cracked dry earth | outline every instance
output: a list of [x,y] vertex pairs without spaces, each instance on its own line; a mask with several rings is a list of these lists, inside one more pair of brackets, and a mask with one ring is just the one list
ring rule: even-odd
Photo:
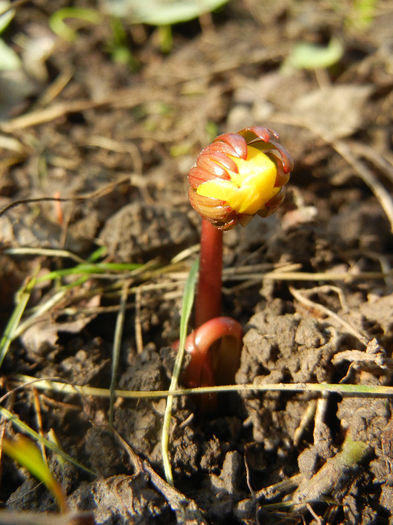
[[[358,384],[378,387],[392,385],[393,303],[391,214],[393,81],[391,3],[381,1],[370,25],[357,32],[349,29],[350,2],[344,13],[323,2],[281,0],[261,7],[258,2],[231,2],[212,17],[212,26],[202,30],[198,21],[173,27],[174,46],[167,56],[158,49],[154,28],[125,27],[139,65],[137,72],[112,60],[105,46],[111,36],[110,23],[80,28],[76,41],[67,44],[48,30],[48,16],[67,2],[35,2],[18,9],[6,39],[22,33],[30,39],[49,38],[53,45],[41,62],[47,73],[41,78],[29,70],[31,91],[16,103],[0,103],[1,155],[0,202],[1,272],[0,321],[4,329],[13,309],[15,292],[28,277],[71,268],[88,259],[100,247],[103,262],[147,264],[141,269],[95,274],[82,281],[71,275],[35,285],[22,323],[38,309],[42,313],[13,339],[2,366],[2,406],[46,437],[52,429],[62,449],[94,472],[94,476],[48,452],[49,465],[66,492],[71,512],[89,511],[85,522],[106,525],[161,523],[235,524],[306,523],[389,524],[393,510],[392,402],[391,397],[267,389],[219,394],[218,411],[205,417],[198,415],[194,396],[175,397],[170,438],[170,454],[175,486],[165,483],[160,442],[165,400],[115,398],[112,430],[108,426],[108,399],[88,393],[58,392],[25,383],[21,374],[33,379],[53,378],[67,384],[109,389],[114,333],[123,292],[126,307],[116,387],[123,390],[167,390],[175,356],[171,344],[178,339],[180,309],[185,276],[195,256],[200,221],[186,201],[186,174],[201,147],[216,134],[260,123],[278,130],[282,141],[296,160],[287,200],[276,215],[227,232],[224,237],[224,313],[241,321],[246,334],[236,384]],[[43,485],[7,457],[2,458],[1,504],[10,514],[0,514],[0,523],[17,523],[23,512],[39,512],[32,522],[44,524],[46,512],[56,512],[56,503]],[[339,33],[345,50],[335,67],[318,71],[295,69],[282,73],[281,65],[299,40],[323,44]],[[3,419],[2,431],[13,437],[20,431]],[[50,523],[71,523],[71,516],[52,515]],[[0,84],[10,90],[10,78],[0,72]],[[59,195],[65,202],[34,200]],[[68,81],[60,86],[54,82],[69,71]],[[60,289],[65,293],[46,310]],[[46,89],[53,87],[53,98],[43,97]]]

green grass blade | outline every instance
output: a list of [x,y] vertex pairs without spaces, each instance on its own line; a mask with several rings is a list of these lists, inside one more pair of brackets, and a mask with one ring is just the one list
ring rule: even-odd
[[21,431],[27,434],[36,441],[40,442],[48,449],[56,453],[69,462],[93,476],[97,476],[95,472],[86,467],[80,463],[61,449],[54,443],[48,440],[39,434],[30,427],[16,416],[4,407],[0,406],[0,414],[7,420],[11,422]]
[[[184,352],[184,346],[187,334],[188,324],[194,300],[195,290],[195,286],[197,279],[197,275],[199,267],[199,259],[196,259],[191,268],[185,285],[182,307],[180,323],[180,333],[179,356],[181,347]],[[180,370],[183,361],[179,359]]]
[[44,461],[40,451],[34,443],[23,435],[19,434],[14,440],[3,439],[3,447],[7,455],[24,467],[35,477],[46,485],[48,489],[54,496],[62,513],[66,513],[68,510],[65,494],[61,486],[55,479],[46,463]]
[[[176,390],[181,371],[185,348],[185,342],[187,334],[187,329],[195,294],[195,287],[199,265],[199,259],[196,259],[191,268],[185,285],[180,323],[180,336],[179,347],[174,366],[169,392]],[[169,455],[169,436],[171,417],[173,402],[173,396],[169,394],[167,400],[164,416],[162,432],[161,443],[164,470],[166,479],[169,484],[173,485],[173,478]]]
[[43,315],[50,310],[54,311],[53,310],[56,305],[63,299],[66,292],[67,291],[63,288],[48,300],[37,308],[31,316],[19,323],[15,330],[13,334],[14,338],[20,337],[29,327],[33,325],[37,318]]
[[12,314],[8,322],[0,342],[0,368],[9,349],[9,347],[14,338],[22,316],[25,310],[30,297],[31,293],[36,281],[35,279],[31,279],[16,295],[16,305]]
[[37,279],[38,283],[56,279],[66,276],[75,275],[87,275],[107,273],[114,272],[133,271],[142,267],[142,264],[126,263],[82,263],[70,268],[55,270],[44,275]]

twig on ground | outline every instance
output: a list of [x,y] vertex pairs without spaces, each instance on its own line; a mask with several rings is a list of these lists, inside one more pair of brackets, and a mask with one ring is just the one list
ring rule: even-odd
[[121,177],[117,180],[98,189],[80,196],[69,197],[65,198],[53,197],[42,197],[26,199],[20,199],[12,202],[7,205],[0,210],[0,216],[4,214],[8,211],[16,206],[24,204],[30,204],[44,202],[67,202],[84,201],[99,198],[108,194],[112,192],[115,187],[126,183],[129,184],[130,182],[129,176],[127,177]]
[[165,498],[176,515],[178,523],[192,523],[196,525],[208,525],[205,520],[201,511],[195,502],[187,497],[168,483],[158,475],[147,460],[142,460],[129,444],[117,431],[113,429],[115,435],[127,452],[135,471],[136,476],[144,472],[149,476],[151,482],[156,488]]
[[[390,224],[393,233],[393,200],[389,192],[378,180],[367,166],[360,159],[351,142],[342,140],[335,140],[330,138],[300,118],[285,114],[286,115],[276,115],[271,121],[285,123],[290,125],[307,129],[315,135],[323,139],[326,143],[330,144],[343,159],[354,169],[357,174],[372,191],[384,210]],[[392,170],[390,164],[383,159],[378,167],[386,174],[391,178]]]
[[320,501],[322,497],[329,495],[333,489],[343,482],[348,474],[359,466],[359,464],[366,456],[369,452],[368,444],[358,441],[353,441],[348,435],[341,451],[331,458],[330,457],[317,473],[310,479],[303,480],[303,481],[290,499],[291,505],[302,506],[308,503]]
[[315,415],[316,409],[316,400],[314,399],[309,401],[306,409],[301,419],[299,424],[294,433],[293,440],[294,446],[296,447],[298,446],[303,435],[308,426],[309,426]]
[[308,292],[308,290],[302,290],[303,293],[291,286],[290,285],[289,289],[292,294],[300,303],[309,308],[314,309],[327,316],[333,319],[338,323],[357,339],[365,346],[369,343],[369,339],[357,329],[334,312],[326,307],[307,298],[302,294]]
[[326,414],[328,410],[329,404],[329,393],[323,393],[321,397],[317,400],[316,407],[314,424],[313,439],[313,443],[315,448],[318,452],[319,456],[326,457],[326,453],[330,448],[331,442],[332,440],[330,430],[326,422]]
[[298,487],[303,478],[302,474],[296,474],[290,478],[286,479],[274,484],[264,488],[260,489],[256,494],[258,500],[263,499],[268,501],[279,497],[289,493]]

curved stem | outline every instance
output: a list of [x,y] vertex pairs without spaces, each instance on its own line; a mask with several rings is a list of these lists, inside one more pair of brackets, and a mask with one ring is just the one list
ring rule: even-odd
[[211,224],[208,220],[203,218],[202,221],[200,261],[199,277],[197,293],[195,305],[195,324],[196,328],[200,327],[206,322],[220,315],[221,311],[221,295],[222,273],[222,260],[223,232]]
[[[233,383],[236,372],[240,364],[240,357],[242,346],[242,326],[232,318],[221,316],[222,253],[223,247],[223,232],[211,224],[208,220],[202,218],[199,278],[195,306],[195,330],[186,338],[185,349],[191,358],[183,377],[185,384],[190,387],[211,386],[218,384],[229,384]],[[201,413],[211,412],[215,409],[217,402],[216,395],[208,394],[201,397],[198,402]]]
[[235,374],[239,366],[242,343],[242,328],[240,324],[232,318],[223,316],[211,319],[195,330],[187,337],[185,347],[186,351],[191,355],[191,360],[187,368],[184,379],[187,385],[192,386],[211,386],[217,384],[227,384],[233,382]]

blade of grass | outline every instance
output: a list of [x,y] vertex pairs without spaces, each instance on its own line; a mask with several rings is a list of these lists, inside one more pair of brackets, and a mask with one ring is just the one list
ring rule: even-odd
[[185,285],[180,323],[180,339],[178,352],[175,361],[164,416],[161,441],[162,454],[163,458],[163,463],[166,480],[169,484],[173,486],[173,478],[169,455],[169,438],[170,426],[173,402],[173,398],[171,392],[176,390],[182,366],[184,355],[188,324],[191,313],[195,292],[195,286],[197,278],[199,266],[199,259],[196,259],[191,268]]
[[16,294],[16,305],[12,314],[8,322],[0,342],[0,368],[9,349],[11,342],[15,339],[17,330],[22,316],[26,308],[28,302],[30,298],[31,292],[36,282],[35,278],[31,278]]
[[131,282],[126,282],[123,286],[120,302],[120,308],[117,316],[114,337],[112,355],[112,367],[111,374],[110,393],[109,416],[109,425],[112,426],[113,422],[113,406],[115,398],[115,387],[119,361],[122,336],[127,305],[127,301],[130,283]]
[[68,258],[75,261],[77,263],[85,263],[84,259],[81,258],[75,254],[66,250],[62,250],[46,248],[16,247],[18,248],[8,248],[4,250],[4,253],[11,255],[40,255],[59,258]]
[[68,510],[68,507],[65,494],[61,486],[55,479],[36,445],[31,440],[20,434],[13,440],[4,439],[3,444],[4,449],[7,455],[24,467],[35,477],[46,485],[46,486],[56,499],[60,512],[65,514]]
[[133,271],[142,267],[142,264],[122,263],[82,263],[84,264],[79,264],[74,267],[70,268],[55,270],[44,275],[43,275],[37,279],[37,283],[44,282],[50,280],[57,279],[61,277],[72,275],[84,275],[88,274],[90,275],[114,272]]
[[19,336],[29,327],[34,323],[37,318],[41,316],[61,301],[65,295],[68,289],[77,287],[81,285],[89,279],[89,275],[94,274],[99,274],[106,271],[133,271],[141,269],[146,265],[139,264],[119,263],[100,263],[96,264],[90,263],[84,263],[68,269],[61,269],[50,272],[36,279],[34,284],[57,279],[63,276],[81,274],[82,276],[74,282],[61,286],[60,290],[51,298],[45,303],[35,308],[33,313],[22,323],[18,325],[13,334],[13,339]]
[[48,449],[54,452],[59,455],[63,458],[77,467],[92,475],[96,477],[97,475],[96,473],[83,465],[76,460],[71,456],[65,452],[54,443],[41,436],[34,430],[21,420],[14,414],[5,408],[0,405],[0,413],[4,418],[12,423],[21,431],[27,434],[35,440],[41,443]]
[[41,316],[48,311],[53,309],[55,305],[59,303],[63,298],[67,290],[63,288],[37,309],[35,310],[33,314],[18,325],[14,332],[14,338],[18,337],[24,333],[29,327],[33,325],[37,318]]
[[[361,395],[376,396],[393,396],[393,386],[378,385],[334,384],[325,383],[321,384],[315,383],[294,383],[290,384],[278,383],[270,383],[261,385],[247,384],[216,386],[212,387],[182,388],[171,390],[143,391],[115,390],[115,396],[130,399],[150,399],[163,398],[168,396],[195,395],[214,393],[233,392],[243,393],[250,392],[267,392],[271,391],[294,392],[301,392],[334,393],[342,395],[357,396]],[[72,385],[49,379],[38,379],[30,376],[22,375],[16,375],[12,377],[26,386],[33,386],[39,390],[59,392],[65,394],[79,394],[83,396],[87,395],[91,396],[109,398],[110,394],[109,389],[95,387]],[[1,403],[5,396],[0,399]]]
[[87,260],[90,262],[94,262],[106,256],[108,251],[106,247],[104,246],[100,246],[94,251],[90,254]]

